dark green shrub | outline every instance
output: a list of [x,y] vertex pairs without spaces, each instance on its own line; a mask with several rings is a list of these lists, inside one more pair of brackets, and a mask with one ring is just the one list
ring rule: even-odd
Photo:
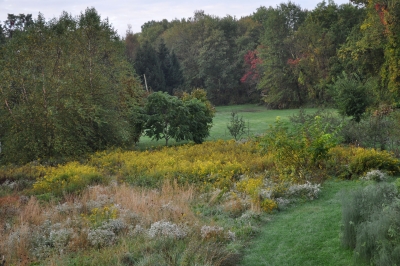
[[349,116],[358,123],[361,119],[363,115],[366,111],[368,106],[373,102],[373,97],[371,97],[371,90],[375,83],[371,80],[363,80],[359,75],[355,74],[348,75],[345,73],[343,73],[342,77],[339,77],[332,86],[335,96],[336,104],[340,114],[344,116]]

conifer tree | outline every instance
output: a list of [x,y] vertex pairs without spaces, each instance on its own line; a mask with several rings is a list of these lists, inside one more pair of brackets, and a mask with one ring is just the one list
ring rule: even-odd
[[144,76],[145,74],[146,81],[149,88],[154,91],[165,91],[165,80],[161,65],[157,52],[151,45],[147,40],[137,51],[135,64],[135,68],[136,72],[141,78],[144,84]]

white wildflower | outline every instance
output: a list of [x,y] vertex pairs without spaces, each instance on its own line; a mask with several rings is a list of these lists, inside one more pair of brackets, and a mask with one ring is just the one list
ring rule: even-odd
[[215,226],[208,226],[204,225],[201,229],[201,235],[203,239],[207,239],[213,237],[220,236],[224,229],[223,227]]
[[159,236],[172,237],[180,239],[181,239],[187,236],[186,228],[183,228],[171,222],[167,221],[160,221],[153,223],[148,231],[148,235],[152,238]]
[[91,245],[98,248],[106,246],[110,246],[115,243],[116,239],[115,233],[109,230],[99,229],[90,229],[88,233],[88,240]]
[[362,180],[366,180],[368,181],[372,180],[377,181],[385,181],[387,178],[386,174],[383,172],[379,170],[372,170],[368,172],[367,173],[365,176],[361,177]]

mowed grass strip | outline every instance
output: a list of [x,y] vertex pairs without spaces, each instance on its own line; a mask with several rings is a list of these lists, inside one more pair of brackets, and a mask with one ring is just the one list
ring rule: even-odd
[[355,265],[352,251],[344,249],[341,245],[340,235],[341,213],[341,197],[345,195],[341,190],[355,188],[361,184],[355,181],[344,181],[332,180],[324,183],[320,198],[311,202],[301,203],[277,214],[273,216],[271,221],[262,229],[262,233],[254,239],[244,253],[246,254],[240,265],[252,266],[271,265],[281,266],[286,265],[313,265],[317,266],[340,265]]

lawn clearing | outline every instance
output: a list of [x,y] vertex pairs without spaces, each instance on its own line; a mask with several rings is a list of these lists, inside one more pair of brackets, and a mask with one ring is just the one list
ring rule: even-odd
[[[213,140],[228,140],[233,138],[229,133],[227,126],[230,120],[231,112],[235,111],[246,121],[247,133],[244,138],[251,136],[263,134],[268,129],[269,125],[273,124],[278,116],[281,117],[281,121],[289,121],[290,116],[298,113],[300,109],[271,110],[266,108],[267,107],[254,104],[245,104],[247,105],[242,105],[220,106],[216,107],[216,113],[213,122],[213,127],[211,128],[210,135],[206,140],[208,141]],[[142,136],[137,146],[138,149],[143,150],[150,147],[165,146],[165,140],[155,141],[146,136]],[[176,142],[172,138],[169,142],[170,145],[183,144],[187,143],[187,141]],[[309,108],[304,110],[308,113],[314,113],[319,109],[313,108]]]
[[355,188],[361,185],[358,181],[345,181],[331,180],[324,183],[321,195],[319,199],[293,206],[288,209],[273,216],[272,220],[263,229],[261,233],[248,248],[240,265],[252,266],[271,265],[337,265],[354,265],[353,255],[352,251],[346,250],[341,246],[340,235],[341,211],[341,190]]

